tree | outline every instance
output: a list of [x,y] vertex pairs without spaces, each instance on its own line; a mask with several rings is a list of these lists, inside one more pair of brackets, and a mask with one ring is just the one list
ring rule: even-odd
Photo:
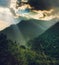
[[[17,61],[14,56],[15,55],[11,55],[13,54],[8,50],[9,44],[8,39],[7,41],[7,36],[2,33],[0,35],[0,65],[14,65],[12,64],[17,65],[18,62]],[[11,47],[10,46],[10,48],[11,48]]]

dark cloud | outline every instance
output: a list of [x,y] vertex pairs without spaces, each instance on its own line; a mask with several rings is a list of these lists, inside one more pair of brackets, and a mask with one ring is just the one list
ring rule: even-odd
[[28,2],[34,9],[39,10],[48,10],[54,7],[59,7],[59,0],[28,0]]

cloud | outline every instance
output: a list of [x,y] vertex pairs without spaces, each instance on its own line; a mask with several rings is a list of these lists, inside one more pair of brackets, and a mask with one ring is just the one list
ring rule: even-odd
[[28,0],[28,2],[34,9],[39,10],[48,10],[54,7],[59,7],[59,0]]
[[0,20],[0,31],[10,26],[10,22],[7,22]]

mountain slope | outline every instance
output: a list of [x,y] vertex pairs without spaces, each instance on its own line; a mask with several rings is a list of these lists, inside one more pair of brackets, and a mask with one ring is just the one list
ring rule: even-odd
[[[57,23],[48,30],[43,34],[42,33],[41,37],[47,44],[46,43],[46,48],[45,51],[46,49],[46,54],[50,54],[52,56],[59,58],[59,22]],[[44,45],[45,45],[45,44],[44,43]]]
[[[23,20],[19,23],[15,25],[12,25],[4,30],[0,32],[1,33],[3,33],[7,35],[7,37],[14,41],[15,41],[19,42],[23,44],[27,42],[27,41],[39,36],[40,35],[49,28],[57,22],[53,21],[48,21],[50,22],[41,20],[29,19],[31,20]],[[53,22],[53,23],[52,24],[52,22]],[[48,24],[49,24],[49,25],[48,26]]]
[[43,51],[44,51],[44,53],[52,57],[59,59],[59,22],[57,23],[53,26],[51,27],[41,35],[33,40],[32,40],[28,43],[31,43],[29,44],[33,46],[32,49],[39,50],[39,49]]
[[45,31],[56,23],[56,21],[52,20],[54,21],[47,21],[41,20],[32,19],[28,20],[23,20],[17,25],[19,28],[25,39],[29,40],[39,36],[40,35],[45,32]]

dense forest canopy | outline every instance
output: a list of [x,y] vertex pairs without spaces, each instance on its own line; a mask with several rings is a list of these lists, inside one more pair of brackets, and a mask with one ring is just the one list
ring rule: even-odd
[[[12,40],[7,39],[7,36],[6,35],[2,33],[2,34],[0,34],[0,65],[58,65],[59,64],[59,62],[58,62],[59,60],[57,59],[58,58],[52,57],[49,54],[48,55],[45,52],[46,50],[44,50],[46,48],[46,44],[47,42],[44,42],[44,40],[42,38],[39,37],[39,38],[36,38],[33,40],[27,43],[27,47],[23,45],[17,45],[21,43],[17,43],[17,41],[14,42]],[[47,51],[51,52],[51,50],[47,49]],[[45,44],[45,46],[41,46]],[[50,42],[48,41],[48,42]],[[51,47],[51,46],[50,46]],[[56,49],[57,49],[57,48]],[[52,52],[53,53],[53,52]],[[51,54],[51,53],[50,54]]]

